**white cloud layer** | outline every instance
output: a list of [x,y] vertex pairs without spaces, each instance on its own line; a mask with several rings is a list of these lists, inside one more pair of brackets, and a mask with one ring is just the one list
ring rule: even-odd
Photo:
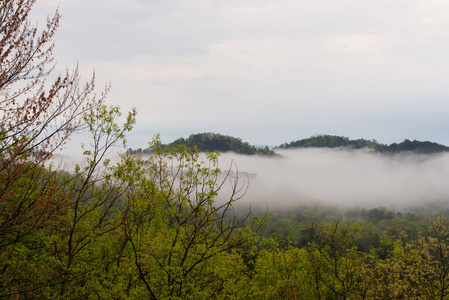
[[[446,182],[449,172],[449,154],[430,156],[411,154],[405,154],[389,156],[371,153],[364,150],[351,151],[330,149],[299,149],[279,151],[283,158],[270,158],[241,156],[234,154],[224,154],[220,159],[221,167],[225,169],[233,159],[242,174],[240,179],[250,181],[247,193],[240,203],[246,205],[266,206],[272,209],[282,206],[309,204],[329,203],[370,208],[382,206],[394,209],[402,210],[443,201],[447,202],[449,198],[449,187]],[[245,172],[258,175],[246,178]]]

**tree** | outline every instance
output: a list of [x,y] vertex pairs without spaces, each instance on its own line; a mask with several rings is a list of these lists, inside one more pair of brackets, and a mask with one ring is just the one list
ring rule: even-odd
[[[50,232],[55,236],[48,251],[55,259],[53,265],[53,275],[51,287],[52,293],[50,298],[60,297],[64,298],[68,296],[76,298],[84,298],[93,293],[93,288],[86,288],[88,282],[92,282],[91,276],[85,276],[96,272],[99,278],[108,271],[98,275],[98,270],[106,267],[116,261],[117,257],[113,254],[105,255],[105,251],[100,248],[105,235],[113,235],[123,223],[128,206],[122,202],[122,197],[130,187],[127,181],[117,180],[113,175],[114,170],[106,156],[115,145],[122,143],[126,147],[125,133],[130,131],[135,123],[136,110],[129,112],[125,123],[120,127],[115,123],[121,115],[118,107],[108,107],[104,105],[100,105],[83,115],[83,119],[86,124],[91,135],[90,140],[90,147],[83,145],[85,160],[83,166],[77,165],[74,173],[69,178],[61,180],[66,184],[62,187],[64,196],[70,200],[71,208],[67,213],[59,219],[59,225]],[[114,247],[114,243],[102,245],[108,247]]]
[[265,239],[261,244],[269,247],[258,252],[254,270],[255,274],[252,280],[255,286],[252,295],[253,299],[317,299],[316,294],[312,287],[314,286],[313,282],[313,278],[309,273],[311,266],[308,260],[308,254],[306,250],[293,247],[289,245],[283,249],[280,249],[279,244],[272,238]]
[[[244,195],[245,189],[238,177],[232,177],[230,170],[223,173],[217,166],[218,153],[208,153],[205,160],[201,160],[199,155],[194,149],[181,145],[175,148],[163,148],[157,138],[151,146],[156,151],[149,159],[144,161],[139,158],[131,158],[119,169],[121,178],[133,181],[132,188],[123,196],[129,206],[124,228],[124,236],[131,248],[130,260],[139,280],[132,292],[135,298],[174,298],[179,299],[202,298],[206,299],[226,296],[236,298],[249,279],[245,279],[246,267],[242,260],[241,251],[246,251],[248,246],[257,238],[255,232],[265,220],[252,219],[253,222],[246,223],[249,214],[240,219],[232,213],[232,204]],[[215,200],[219,190],[229,181],[231,185],[230,193],[227,200]]]
[[[36,0],[1,0],[0,5],[0,187],[0,254],[2,263],[0,267],[0,296],[10,295],[7,291],[13,287],[21,286],[26,289],[26,282],[31,282],[22,275],[33,273],[33,260],[38,259],[43,248],[42,244],[48,227],[56,222],[58,216],[65,213],[71,200],[64,195],[63,183],[55,170],[49,170],[45,166],[52,154],[66,142],[74,132],[82,128],[82,115],[103,101],[108,89],[96,97],[94,76],[83,85],[77,68],[71,71],[67,70],[64,75],[54,76],[53,38],[59,24],[60,15],[57,10],[41,29],[29,20],[29,14]],[[20,254],[29,261],[24,265],[10,259]]]
[[[36,0],[5,0],[0,2],[0,111],[2,115],[0,123],[0,204],[3,208],[0,214],[0,249],[9,243],[20,240],[52,215],[45,211],[45,216],[38,210],[45,210],[49,201],[47,197],[51,188],[41,182],[52,182],[51,173],[46,173],[41,168],[55,150],[61,147],[73,133],[82,126],[81,115],[104,100],[105,92],[98,99],[94,94],[94,77],[83,86],[77,69],[58,76],[50,83],[50,77],[54,68],[52,51],[53,47],[52,39],[58,27],[60,17],[58,11],[47,22],[43,30],[39,32],[37,25],[31,25],[28,16]],[[24,178],[28,178],[28,189],[22,189]],[[35,196],[29,198],[31,190]],[[55,207],[57,203],[51,203]]]
[[310,271],[315,279],[314,283],[316,292],[315,297],[318,299],[326,298],[339,299],[365,299],[366,295],[368,291],[371,278],[368,274],[368,269],[366,265],[367,259],[365,253],[358,252],[354,242],[358,231],[358,226],[350,226],[349,222],[343,225],[338,220],[332,222],[330,225],[311,223],[310,230],[313,236],[313,242],[309,243],[307,248],[309,255],[309,259],[311,266]]

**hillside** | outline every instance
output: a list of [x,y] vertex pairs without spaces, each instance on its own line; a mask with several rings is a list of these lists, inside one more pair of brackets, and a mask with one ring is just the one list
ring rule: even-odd
[[383,153],[397,153],[405,151],[417,153],[422,154],[433,154],[438,153],[445,152],[449,151],[449,147],[437,143],[426,141],[423,142],[414,140],[412,141],[406,139],[402,143],[396,144],[398,143],[393,143],[387,146],[382,147],[379,151]]
[[379,149],[383,146],[375,141],[376,140],[371,141],[363,139],[351,140],[346,137],[330,135],[317,135],[309,138],[293,141],[289,143],[285,143],[279,146],[280,149],[299,148],[337,148],[344,147],[356,149],[367,148]]
[[[347,137],[331,135],[316,135],[309,138],[303,139],[282,144],[274,149],[314,148],[332,148],[361,149],[365,148],[370,149],[374,152],[386,154],[393,154],[403,152],[410,152],[420,154],[435,154],[449,151],[449,147],[434,142],[426,141],[419,141],[415,140],[411,141],[407,139],[400,143],[384,144],[379,143],[375,140],[360,139],[352,140]],[[163,147],[175,147],[182,144],[191,147],[196,147],[199,152],[213,151],[226,152],[233,152],[245,155],[256,155],[273,156],[277,154],[267,147],[258,147],[242,141],[240,138],[209,132],[205,133],[192,134],[187,138],[179,138]],[[151,153],[151,148],[143,149],[140,148],[136,149],[128,149],[131,154],[146,154]]]
[[449,147],[437,143],[426,141],[419,141],[415,140],[411,141],[407,139],[400,143],[393,143],[389,145],[379,143],[375,140],[368,140],[362,139],[352,140],[346,137],[329,135],[317,135],[312,137],[282,144],[277,148],[281,149],[304,148],[338,148],[359,149],[366,148],[374,150],[372,151],[388,154],[392,154],[402,152],[411,152],[421,154],[434,154],[449,151]]
[[[190,147],[196,147],[199,152],[214,151],[218,151],[222,153],[227,152],[233,152],[246,155],[255,155],[274,156],[277,154],[267,147],[262,148],[251,145],[247,142],[243,142],[240,138],[208,132],[209,133],[203,133],[193,134],[186,138],[180,138],[169,144],[163,146],[168,147],[175,147],[179,145],[184,145]],[[152,149],[139,149],[135,150],[129,149],[130,152],[134,154],[150,153]]]

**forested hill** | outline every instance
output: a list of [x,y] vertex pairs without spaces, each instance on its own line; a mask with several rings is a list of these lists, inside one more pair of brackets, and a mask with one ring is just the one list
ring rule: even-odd
[[423,142],[415,140],[411,141],[407,139],[400,143],[393,143],[389,145],[379,143],[375,140],[368,140],[362,139],[352,140],[346,137],[329,135],[317,135],[312,137],[282,144],[278,148],[282,149],[299,148],[340,148],[342,147],[352,149],[357,149],[368,148],[374,151],[387,154],[389,153],[410,152],[422,154],[431,154],[445,152],[449,151],[449,147],[437,143],[426,141]]
[[293,141],[289,143],[285,143],[279,146],[280,149],[299,148],[337,148],[344,147],[357,149],[364,148],[377,148],[382,145],[378,143],[375,140],[371,141],[363,139],[351,140],[347,137],[328,135],[317,135],[309,138]]
[[[276,149],[311,148],[335,148],[358,149],[368,148],[375,152],[387,154],[393,154],[403,152],[409,152],[421,154],[434,154],[449,151],[449,147],[436,143],[428,141],[419,141],[415,140],[411,141],[407,139],[400,143],[384,144],[379,143],[375,140],[358,139],[352,140],[347,137],[331,135],[317,135],[309,138],[293,141],[289,143],[285,143],[275,148]],[[251,145],[247,142],[243,142],[240,138],[209,132],[205,133],[192,134],[187,138],[180,138],[169,144],[163,147],[174,147],[183,144],[189,147],[197,147],[199,152],[213,151],[226,152],[234,152],[239,154],[250,155],[258,154],[259,155],[273,156],[277,154],[267,147],[258,147]],[[147,154],[151,152],[151,148],[145,149],[140,148],[135,150],[129,148],[129,152],[133,154]]]
[[406,139],[401,144],[394,143],[387,146],[385,144],[381,149],[380,147],[380,152],[391,153],[398,153],[404,151],[410,151],[415,153],[426,154],[431,154],[445,152],[449,151],[449,147],[437,143],[426,141],[423,142],[414,140],[412,141]]
[[[197,147],[199,152],[214,151],[218,151],[222,153],[227,152],[234,152],[239,154],[252,155],[256,154],[261,155],[273,156],[277,154],[267,147],[263,148],[252,146],[247,142],[243,142],[240,138],[208,132],[209,133],[203,133],[193,134],[186,138],[180,138],[165,146],[175,147],[182,144],[191,147]],[[140,149],[134,150],[130,149],[129,151],[134,154],[149,153],[152,149]]]
[[241,154],[252,155],[256,154],[263,155],[277,155],[271,150],[267,147],[263,148],[258,148],[249,144],[248,142],[243,142],[240,138],[208,132],[209,133],[203,133],[193,134],[186,138],[180,138],[168,145],[171,146],[175,146],[183,144],[189,147],[193,147],[196,146],[200,152],[210,151],[229,152],[233,152]]

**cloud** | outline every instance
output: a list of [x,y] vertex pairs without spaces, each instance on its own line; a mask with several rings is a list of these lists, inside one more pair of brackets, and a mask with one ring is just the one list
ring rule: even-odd
[[[249,188],[247,194],[242,200],[242,205],[260,205],[274,208],[278,206],[300,205],[306,203],[331,203],[365,207],[369,208],[383,206],[395,209],[404,209],[428,204],[438,201],[449,201],[449,187],[446,182],[449,174],[449,154],[430,156],[407,154],[388,156],[370,153],[365,150],[348,151],[344,150],[318,149],[300,149],[279,151],[283,158],[267,158],[238,156],[234,154],[224,154],[221,158],[225,167],[232,158],[241,172],[255,173],[258,175],[249,179]],[[243,173],[242,179],[246,179]]]
[[327,44],[329,48],[329,51],[336,52],[352,55],[365,55],[376,54],[381,52],[383,45],[384,41],[384,37],[380,35],[338,35],[328,39]]
[[[449,203],[449,187],[447,180],[449,173],[449,153],[428,156],[408,153],[397,154],[392,156],[372,153],[367,150],[353,150],[309,148],[307,149],[277,150],[281,157],[244,156],[233,153],[222,153],[218,161],[218,167],[225,173],[232,165],[232,170],[239,171],[240,183],[248,187],[246,195],[234,205],[245,207],[249,206],[267,208],[272,211],[280,207],[288,207],[312,204],[331,204],[372,208],[383,206],[395,210],[404,210],[439,203]],[[56,157],[55,162],[63,161],[66,167],[72,170],[75,162],[81,162],[80,152],[73,152],[77,145],[73,145],[72,152],[65,152],[63,156]],[[217,201],[227,198],[231,194],[227,182],[220,191]],[[119,159],[115,156],[108,156],[115,162]]]
[[449,9],[449,2],[442,0],[416,0],[415,2],[417,6],[418,11],[420,12],[421,22],[422,25],[443,25],[449,21],[449,16],[446,14]]

